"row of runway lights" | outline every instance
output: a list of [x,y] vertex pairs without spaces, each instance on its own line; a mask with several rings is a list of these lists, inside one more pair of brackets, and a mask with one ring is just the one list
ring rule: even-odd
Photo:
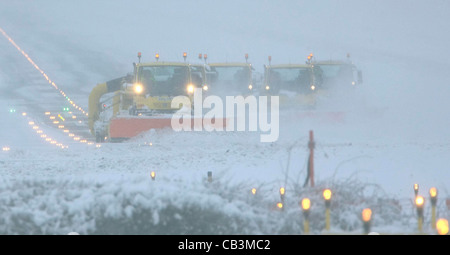
[[[68,129],[57,120],[56,117],[49,112],[45,112],[45,115],[49,117],[53,124],[55,124],[58,128],[63,130],[63,133],[67,134],[70,138],[77,142],[89,145],[90,146],[95,144],[95,148],[100,148],[102,144],[96,144],[87,140],[77,136]],[[28,124],[32,129],[34,131],[45,141],[52,145],[54,145],[62,149],[66,149],[69,147],[63,144],[52,138],[41,129],[35,122],[28,118]],[[8,146],[3,146],[2,149],[3,152],[7,152],[12,149]],[[65,122],[65,118],[60,115],[62,114],[58,114],[58,118]],[[23,111],[22,116],[27,117],[27,113]],[[76,115],[72,115],[72,119],[76,119]]]
[[[431,224],[432,229],[437,230],[437,233],[441,235],[445,235],[449,233],[449,228],[448,221],[442,218],[436,221],[437,189],[433,187],[429,190],[431,205],[432,207]],[[424,216],[423,212],[425,200],[423,196],[418,195],[418,184],[414,184],[414,191],[416,196],[415,201],[415,205],[417,210],[418,222],[418,229],[419,233],[423,233],[423,221]],[[330,189],[325,189],[322,194],[325,202],[325,228],[328,232],[330,229],[330,209],[332,193]],[[311,202],[308,198],[303,198],[300,204],[303,212],[304,220],[304,233],[307,234],[309,233],[309,216],[310,212]],[[362,212],[361,218],[363,222],[364,233],[369,235],[371,226],[372,214],[372,210],[369,208],[364,208]],[[277,205],[279,209],[283,210],[284,199],[285,195],[285,188],[283,187],[279,189],[281,200]],[[252,189],[252,195],[256,194],[256,189]]]
[[[28,125],[43,139],[47,142],[51,144],[61,148],[61,149],[65,149],[69,147],[68,146],[58,142],[58,141],[52,138],[47,134],[45,134],[43,130],[33,121],[29,120]],[[25,113],[26,112],[22,113],[22,116],[26,117],[28,115]]]
[[[77,136],[68,129],[63,125],[60,122],[60,120],[64,122],[65,120],[65,118],[60,114],[58,114],[58,118],[57,120],[56,116],[51,114],[51,112],[45,112],[44,114],[49,118],[51,122],[59,128],[57,129],[62,129],[63,131],[63,133],[67,134],[69,138],[73,139],[74,141],[86,144],[91,146],[95,144],[96,149],[101,147],[101,144],[96,144],[93,142],[88,141],[85,139],[83,139],[79,136]],[[75,120],[76,118],[77,117],[71,113],[73,112],[69,112],[67,113],[71,114],[71,118]]]
[[[429,191],[432,208],[431,228],[436,230],[439,235],[447,235],[449,232],[449,227],[448,220],[442,218],[436,221],[437,189],[433,187]],[[425,199],[421,196],[418,195],[418,184],[414,184],[414,190],[416,197],[415,202],[418,218],[418,229],[419,233],[422,233],[423,227],[423,211]],[[328,232],[330,229],[330,208],[332,195],[332,191],[329,189],[325,189],[322,194],[325,202],[325,228]],[[304,220],[304,233],[309,235],[309,219],[311,204],[310,198],[303,198],[300,203],[302,209]],[[362,210],[362,217],[364,233],[369,235],[370,232],[372,216],[372,211],[369,207]],[[279,191],[281,202],[277,202],[277,206],[282,212],[284,209],[284,204],[286,191],[284,187],[280,187]],[[155,181],[156,177],[155,171],[150,172],[151,180]],[[212,182],[212,172],[208,171],[208,182]],[[251,195],[256,195],[257,191],[257,188],[251,188]]]
[[69,98],[65,92],[56,85],[54,81],[52,81],[44,71],[29,57],[27,53],[20,48],[9,35],[7,35],[5,31],[1,28],[0,29],[0,33],[2,33],[4,37],[6,37],[11,44],[31,63],[33,67],[39,71],[48,82],[50,84],[57,90],[58,90],[61,95],[65,97],[65,98],[74,108],[78,110],[86,116],[88,116],[88,114],[84,109],[77,105],[74,101]]
[[[432,211],[431,212],[431,228],[436,230],[439,235],[444,235],[448,234],[449,230],[448,221],[442,218],[436,221],[437,189],[433,187],[429,191]],[[417,211],[417,215],[418,229],[419,233],[423,233],[423,210],[425,202],[425,197],[418,195],[419,188],[419,184],[414,184],[414,191],[416,196],[415,203]],[[328,232],[330,229],[330,211],[331,199],[332,193],[330,189],[325,189],[322,194],[325,201],[325,228]],[[309,217],[311,205],[311,201],[307,198],[303,198],[300,204],[303,212],[304,222],[303,226],[305,234],[309,234]],[[372,217],[372,210],[369,208],[362,209],[361,218],[363,222],[364,234],[369,234],[371,225]],[[279,209],[283,210],[284,199],[285,195],[285,188],[281,187],[280,190],[281,203],[280,201],[277,205]],[[252,195],[256,194],[256,189],[252,188]]]
[[[437,230],[437,233],[441,235],[445,235],[449,233],[449,228],[448,221],[442,218],[436,221],[437,189],[433,187],[429,191],[431,204],[432,208],[431,221],[431,225],[432,229]],[[415,201],[415,205],[417,210],[418,222],[418,229],[419,233],[423,233],[423,221],[424,216],[423,212],[425,200],[423,196],[418,195],[418,184],[414,184],[414,191],[416,196]],[[330,189],[325,189],[322,194],[325,202],[325,228],[328,232],[330,229],[330,209],[332,193]],[[311,202],[309,198],[303,198],[300,204],[303,212],[304,220],[304,233],[307,234],[309,233],[309,216],[310,212]],[[372,210],[369,208],[364,208],[362,212],[361,218],[363,222],[364,233],[369,235],[371,226],[372,214]],[[284,199],[285,195],[285,188],[283,187],[279,190],[281,201],[276,205],[279,209],[283,210]],[[256,189],[254,187],[251,194],[256,195]]]

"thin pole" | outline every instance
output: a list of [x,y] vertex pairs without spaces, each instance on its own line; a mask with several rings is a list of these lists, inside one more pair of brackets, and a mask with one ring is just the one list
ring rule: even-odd
[[311,187],[314,187],[314,149],[315,145],[314,140],[314,135],[312,130],[310,130],[309,135],[310,140],[309,142],[310,156],[309,160],[310,164],[309,165],[309,169],[310,181]]

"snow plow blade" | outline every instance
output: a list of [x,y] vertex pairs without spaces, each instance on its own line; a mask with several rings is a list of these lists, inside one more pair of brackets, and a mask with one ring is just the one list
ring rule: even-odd
[[[154,129],[161,129],[168,128],[172,129],[171,118],[152,117],[144,118],[121,117],[117,118],[111,118],[109,129],[109,135],[112,142],[117,142],[129,139],[149,130]],[[191,129],[194,130],[194,128],[205,128],[203,123],[204,119],[195,117],[191,119]],[[224,128],[226,125],[227,119],[223,117],[222,122]],[[216,125],[213,118],[212,125]]]

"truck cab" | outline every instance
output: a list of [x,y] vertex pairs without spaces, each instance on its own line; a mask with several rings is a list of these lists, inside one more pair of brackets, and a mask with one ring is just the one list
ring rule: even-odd
[[320,78],[316,73],[312,64],[281,64],[279,65],[264,65],[264,81],[261,94],[266,95],[278,95],[280,99],[280,106],[303,106],[307,109],[315,105],[315,96],[320,86]]
[[252,75],[253,68],[251,64],[247,63],[208,63],[209,70],[207,75],[209,86],[211,93],[222,95],[233,95],[248,94],[252,93],[254,89],[253,78],[253,73]]
[[338,87],[336,88],[342,89],[357,86],[362,84],[362,71],[357,69],[355,65],[349,62],[337,61],[318,61],[313,64],[315,67],[322,80],[322,84],[324,88],[328,89]]
[[134,77],[133,82],[125,85],[123,91],[119,91],[116,100],[118,103],[114,111],[114,115],[118,114],[121,110],[130,110],[129,115],[150,115],[161,112],[173,112],[180,109],[171,107],[171,102],[174,97],[182,95],[192,97],[195,89],[200,88],[207,89],[206,84],[206,74],[204,65],[198,64],[181,63],[175,62],[154,62],[150,63],[141,63],[135,65]]

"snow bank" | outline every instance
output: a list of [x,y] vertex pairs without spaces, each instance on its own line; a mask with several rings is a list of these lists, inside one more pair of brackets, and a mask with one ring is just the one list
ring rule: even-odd
[[[77,232],[81,234],[302,234],[302,219],[297,198],[308,196],[313,202],[311,210],[311,228],[314,233],[323,233],[324,223],[324,206],[320,198],[320,190],[324,187],[319,184],[316,189],[308,189],[288,190],[284,213],[275,209],[276,200],[268,191],[258,190],[257,195],[252,195],[249,190],[242,190],[237,186],[225,184],[219,181],[208,183],[200,179],[194,185],[168,180],[160,180],[152,181],[149,176],[137,175],[122,177],[116,176],[107,180],[91,179],[86,177],[76,178],[21,178],[17,180],[2,178],[0,192],[0,232],[6,234],[66,234],[70,232]],[[374,212],[374,231],[395,225],[395,232],[402,228],[402,233],[415,233],[414,210],[403,210],[399,201],[372,194],[364,195],[367,185],[353,181],[346,183],[335,183],[332,187],[336,195],[332,204],[332,233],[360,233],[361,229],[360,211],[369,206]]]

